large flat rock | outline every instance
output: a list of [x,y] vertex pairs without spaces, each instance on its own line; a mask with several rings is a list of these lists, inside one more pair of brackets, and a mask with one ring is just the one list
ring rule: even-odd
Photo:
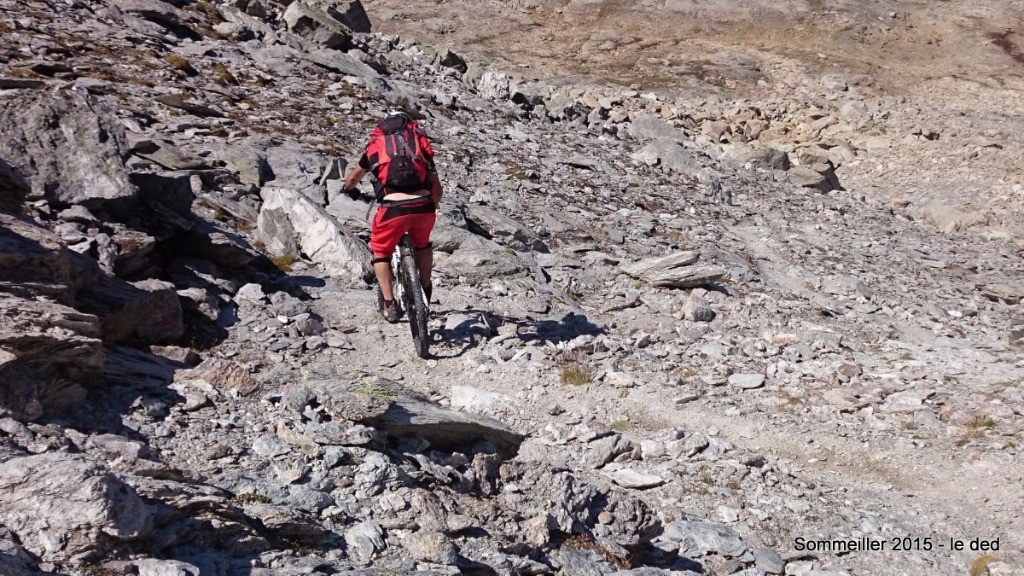
[[297,257],[301,254],[322,265],[330,275],[350,285],[356,286],[363,285],[373,272],[370,267],[371,253],[366,243],[347,230],[323,208],[299,191],[283,188],[264,188],[261,192],[264,202],[258,218],[257,235],[269,254],[276,257]]
[[135,186],[129,181],[123,160],[125,148],[120,128],[110,112],[94,98],[83,91],[60,90],[55,92],[27,91],[0,95],[0,150],[0,156],[28,182],[30,189],[29,199],[44,199],[60,205],[79,204],[94,206],[110,201],[130,199],[136,196]]
[[141,537],[151,530],[150,514],[146,505],[136,493],[99,463],[83,456],[63,453],[47,453],[11,459],[0,465],[0,518],[18,535],[26,549],[48,561],[64,561],[76,555],[92,551],[104,553],[124,542]]

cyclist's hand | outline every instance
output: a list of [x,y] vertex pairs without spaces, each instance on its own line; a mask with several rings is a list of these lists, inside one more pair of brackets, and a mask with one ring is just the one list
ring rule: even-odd
[[343,190],[353,201],[361,199],[361,192],[358,187],[354,187],[348,191]]

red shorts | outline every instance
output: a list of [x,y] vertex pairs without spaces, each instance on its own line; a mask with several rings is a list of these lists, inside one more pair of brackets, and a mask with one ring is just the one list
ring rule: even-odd
[[[415,248],[424,248],[430,243],[430,235],[435,223],[436,215],[433,211],[433,203],[429,201],[421,204],[405,205],[394,207],[380,207],[375,214],[371,227],[370,247],[375,257],[387,258],[391,256],[402,236],[408,232]],[[422,212],[429,208],[431,212]]]

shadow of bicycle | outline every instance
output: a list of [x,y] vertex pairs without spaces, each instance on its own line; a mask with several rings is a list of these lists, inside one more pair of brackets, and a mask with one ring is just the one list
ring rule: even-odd
[[570,312],[559,319],[539,319],[499,314],[485,310],[470,308],[471,309],[436,311],[447,320],[443,327],[432,332],[433,340],[432,346],[440,345],[444,347],[459,346],[458,350],[451,353],[436,353],[432,356],[437,359],[447,359],[461,357],[467,352],[498,336],[500,328],[504,326],[514,326],[513,337],[523,342],[538,341],[555,345],[566,342],[583,335],[601,336],[607,332],[601,327],[589,321],[587,316]]

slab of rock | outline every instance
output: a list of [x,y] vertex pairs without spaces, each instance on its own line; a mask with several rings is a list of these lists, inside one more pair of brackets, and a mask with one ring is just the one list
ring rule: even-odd
[[379,523],[373,520],[366,520],[352,527],[345,531],[345,539],[350,553],[355,560],[367,563],[376,553],[385,549],[384,530]]
[[765,377],[763,374],[753,373],[742,373],[729,376],[728,381],[730,385],[743,389],[754,389],[759,388],[765,384]]
[[475,280],[487,280],[520,272],[524,269],[524,263],[514,254],[510,254],[505,248],[493,241],[461,229],[450,229],[436,229],[436,236],[432,237],[435,247],[435,266],[443,269],[458,270],[459,275]]
[[878,409],[883,412],[893,413],[914,412],[925,407],[923,402],[935,394],[935,390],[906,390],[891,394],[885,398],[885,402]]
[[513,399],[507,395],[493,392],[474,387],[453,385],[450,394],[450,406],[455,409],[478,413],[493,410],[499,407],[515,405]]
[[130,180],[139,188],[139,195],[159,216],[164,217],[161,223],[165,225],[169,224],[181,230],[188,230],[193,227],[192,216],[192,204],[195,198],[190,182],[191,172],[157,172],[155,173],[134,173],[130,175]]
[[662,257],[645,259],[622,267],[622,271],[631,276],[645,281],[655,286],[677,288],[691,288],[709,284],[717,281],[725,276],[726,270],[720,266],[712,265],[695,265],[700,256],[697,252],[685,251]]
[[120,126],[109,111],[96,99],[84,91],[60,90],[53,92],[20,91],[0,98],[0,131],[4,136],[0,141],[0,157],[23,178],[30,188],[29,199],[43,199],[59,205],[78,204],[94,207],[109,201],[135,198],[136,190],[129,180],[123,162],[125,146]]
[[739,557],[747,551],[747,547],[733,529],[725,525],[696,521],[687,521],[683,520],[671,523],[665,526],[661,538],[678,543],[680,555],[691,557],[699,557],[712,553],[732,558]]
[[259,215],[257,226],[257,236],[264,244],[269,254],[276,257],[298,257],[300,253],[323,265],[328,273],[352,286],[363,286],[373,273],[369,263],[372,256],[366,243],[343,228],[333,216],[300,192],[282,188],[264,188],[261,192],[264,202]]
[[1024,347],[1024,309],[1020,309],[1017,313],[1012,323],[1009,333],[1009,342],[1011,346]]
[[755,548],[751,550],[754,557],[755,563],[757,567],[770,574],[782,574],[785,568],[786,561],[776,552],[769,548]]
[[997,301],[1013,305],[1024,301],[1024,288],[1021,284],[997,283],[984,285],[981,289],[981,294],[990,300]]
[[146,140],[144,144],[133,149],[136,156],[147,159],[171,171],[186,170],[196,170],[210,168],[205,159],[189,154],[166,140],[154,139]]
[[653,488],[662,484],[666,481],[658,476],[624,468],[615,471],[606,473],[609,478],[618,485],[626,488],[637,489]]
[[100,380],[104,358],[98,318],[55,302],[28,300],[0,292],[0,349],[3,353],[0,359],[0,403],[29,419],[37,418],[45,411],[60,411],[74,406],[84,399],[85,390],[72,383],[92,383]]
[[517,242],[524,247],[532,249],[540,249],[543,245],[533,234],[522,225],[503,213],[487,206],[473,205],[466,208],[465,218],[470,230],[478,232],[485,237],[506,245]]
[[283,14],[283,19],[287,26],[288,31],[317,45],[332,49],[343,48],[351,43],[351,34],[345,25],[330,15],[321,8],[303,0],[299,0],[291,3]]
[[437,564],[454,565],[458,557],[457,549],[451,539],[440,532],[429,530],[421,530],[407,537],[402,546],[417,560]]
[[259,187],[262,186],[271,173],[265,152],[254,146],[241,144],[236,146],[226,145],[220,146],[214,153],[216,157],[223,161],[228,169],[236,173],[241,183]]
[[330,168],[331,162],[328,158],[316,153],[296,146],[295,145],[271,147],[266,150],[266,162],[269,169],[265,179],[272,187],[298,191],[322,207],[326,202],[325,191],[320,181],[325,171]]
[[966,230],[972,227],[987,223],[991,217],[988,211],[982,210],[969,206],[958,204],[953,204],[940,201],[935,201],[925,204],[919,211],[920,218],[945,233]]
[[503,457],[513,457],[525,437],[492,418],[449,410],[435,404],[415,398],[403,397],[394,398],[384,414],[368,419],[363,423],[385,431],[390,435],[399,437],[419,435],[428,441],[432,447],[441,450],[466,453],[475,444],[481,440],[491,443]]
[[660,165],[665,171],[682,174],[697,174],[703,166],[694,154],[682,146],[675,140],[667,138],[659,138],[649,143],[640,150],[632,155],[633,160],[652,166]]
[[785,173],[790,181],[803,188],[809,188],[821,191],[826,192],[832,189],[827,177],[811,168],[806,166],[795,166]]
[[333,536],[314,520],[296,511],[294,506],[290,504],[284,506],[261,502],[246,502],[243,507],[246,516],[256,519],[266,528],[283,537],[295,539],[304,542],[313,543],[318,542],[322,543]]
[[481,75],[477,84],[477,89],[479,94],[482,98],[494,100],[504,100],[510,98],[510,82],[508,76],[502,73],[488,70]]
[[746,164],[767,169],[788,170],[791,166],[788,156],[783,151],[768,147],[755,147],[745,143],[732,143],[723,147],[723,153],[728,157],[741,164]]
[[212,261],[218,265],[229,268],[236,268],[245,266],[259,255],[244,237],[228,228],[202,221],[179,241],[179,247],[180,253]]
[[362,33],[371,33],[371,22],[360,0],[319,0],[318,4],[322,7],[327,14],[353,32]]
[[48,561],[65,561],[76,555],[91,552],[105,553],[122,543],[145,536],[152,529],[149,509],[137,494],[100,464],[83,456],[63,453],[48,453],[39,455],[14,458],[0,464],[0,514],[5,524],[20,536],[26,549]]
[[101,283],[80,292],[80,308],[99,317],[101,322],[103,339],[109,342],[118,342],[129,338],[147,343],[171,343],[180,338],[184,331],[181,303],[173,284],[158,280],[145,280],[133,283],[127,283],[111,277],[104,277]]
[[680,143],[687,140],[685,133],[663,120],[657,117],[649,115],[638,115],[628,124],[627,131],[630,136],[640,141],[659,140],[668,140],[676,143]]
[[0,290],[26,297],[44,295],[66,304],[73,304],[72,256],[59,237],[50,231],[27,220],[8,214],[0,213]]
[[194,565],[184,562],[173,560],[165,560],[151,559],[147,558],[133,562],[136,567],[138,576],[200,576],[200,569]]

